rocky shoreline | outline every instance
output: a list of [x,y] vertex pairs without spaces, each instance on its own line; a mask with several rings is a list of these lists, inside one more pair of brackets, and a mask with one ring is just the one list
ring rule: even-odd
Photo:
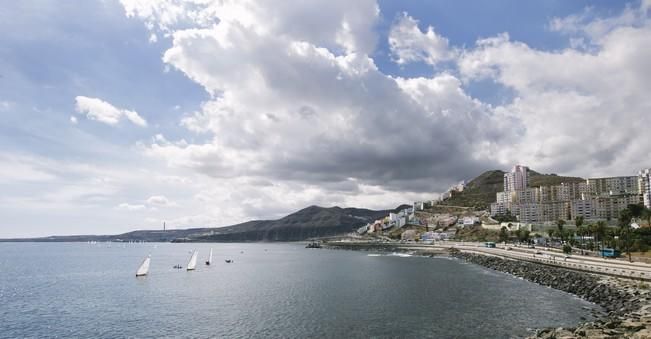
[[529,262],[519,261],[490,256],[460,252],[456,250],[451,250],[450,255],[459,259],[501,272],[508,273],[532,282],[570,293],[601,306],[607,312],[596,320],[583,323],[573,328],[553,328],[539,329],[531,338],[651,338],[651,296],[647,285],[636,281],[607,277]]
[[418,256],[448,255],[448,250],[437,248],[426,248],[428,249],[409,247],[405,247],[390,243],[356,243],[353,242],[349,243],[326,243],[322,245],[323,248],[330,249],[345,250],[366,251],[388,253],[407,253]]

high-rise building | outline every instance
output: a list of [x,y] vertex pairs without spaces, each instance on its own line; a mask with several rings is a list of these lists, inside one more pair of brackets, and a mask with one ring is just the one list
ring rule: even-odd
[[628,194],[639,194],[639,185],[637,176],[621,176],[617,177],[593,178],[586,180],[588,192],[594,196],[604,196]]
[[651,169],[647,168],[639,171],[638,178],[638,182],[639,192],[643,197],[643,203],[646,208],[651,208]]
[[512,169],[510,173],[504,173],[504,192],[510,192],[515,191],[524,190],[528,187],[529,183],[529,178],[528,174],[529,168],[525,166],[519,165],[515,165]]
[[590,220],[596,218],[597,215],[596,210],[596,199],[578,199],[570,201],[570,218],[575,221],[577,217],[582,217],[586,220]]
[[504,191],[497,193],[496,202],[491,205],[491,215],[498,215],[503,214],[509,211],[521,222],[530,223],[543,223],[554,222],[560,219],[567,220],[573,220],[580,216],[585,219],[616,220],[621,210],[626,209],[628,205],[644,203],[647,207],[651,208],[651,169],[645,169],[639,172],[638,176],[629,176],[594,178],[579,182],[569,182],[533,188],[529,188],[528,167],[517,165],[508,173],[504,174]]

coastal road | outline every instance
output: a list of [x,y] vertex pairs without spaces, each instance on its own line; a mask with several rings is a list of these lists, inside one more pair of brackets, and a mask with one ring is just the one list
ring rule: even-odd
[[625,261],[612,259],[607,259],[591,256],[575,255],[567,256],[563,253],[557,250],[547,250],[539,248],[532,249],[521,247],[513,247],[509,250],[504,247],[488,248],[484,246],[484,243],[442,241],[430,245],[426,244],[398,244],[399,247],[417,250],[426,250],[430,249],[443,250],[453,247],[465,252],[487,255],[497,256],[510,259],[528,261],[548,265],[589,272],[598,274],[645,280],[651,281],[651,265],[646,263],[636,262],[630,263]]
[[484,247],[478,243],[446,243],[439,245],[437,244],[432,246],[438,246],[455,247],[463,251],[493,255],[502,257],[539,263],[595,273],[631,278],[647,280],[651,280],[651,265],[645,263],[637,262],[630,263],[618,260],[578,255],[567,256],[559,251],[550,251],[517,247],[508,250],[502,247],[490,248]]

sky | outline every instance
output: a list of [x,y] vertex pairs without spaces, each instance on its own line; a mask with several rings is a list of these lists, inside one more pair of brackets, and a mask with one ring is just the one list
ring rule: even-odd
[[30,0],[0,3],[0,238],[77,234],[115,234],[137,229],[181,228],[225,226],[253,219],[274,219],[311,205],[381,209],[435,198],[451,185],[491,169],[506,169],[521,163],[538,171],[585,177],[631,175],[651,165],[651,1],[393,1],[113,0],[79,1]]

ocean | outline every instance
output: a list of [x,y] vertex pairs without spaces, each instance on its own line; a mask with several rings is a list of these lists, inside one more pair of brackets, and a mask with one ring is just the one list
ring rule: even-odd
[[[126,337],[259,338],[511,338],[529,335],[532,328],[571,326],[581,321],[581,316],[589,319],[596,306],[568,294],[454,259],[380,255],[364,252],[304,248],[302,244],[181,244],[159,243],[132,244],[110,243],[0,243],[0,337],[122,338]],[[175,270],[172,266],[179,264],[185,267],[194,249],[200,252],[196,271]],[[149,276],[136,278],[135,271],[145,256],[152,257]],[[210,267],[203,264],[211,247],[214,251],[214,262]]]

